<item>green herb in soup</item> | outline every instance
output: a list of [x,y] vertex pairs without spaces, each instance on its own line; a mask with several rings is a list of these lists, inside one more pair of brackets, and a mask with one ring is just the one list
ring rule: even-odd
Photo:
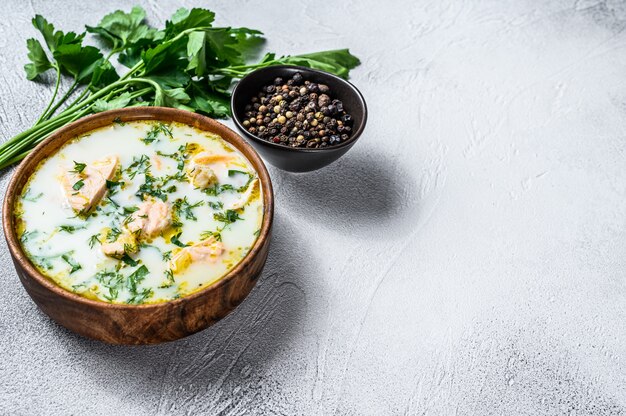
[[262,195],[257,173],[244,156],[220,137],[182,124],[144,121],[117,123],[72,140],[52,156],[42,162],[25,186],[15,212],[21,244],[35,266],[61,287],[86,297],[112,303],[142,304],[168,301],[192,293],[218,280],[243,259],[256,240],[263,216]]

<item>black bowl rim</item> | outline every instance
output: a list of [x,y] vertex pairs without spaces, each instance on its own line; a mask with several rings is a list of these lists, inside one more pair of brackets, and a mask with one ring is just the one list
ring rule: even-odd
[[[348,81],[334,74],[327,72],[307,67],[292,65],[274,65],[255,70],[243,77],[235,86],[231,95],[231,108],[232,118],[237,127],[244,135],[261,144],[283,150],[307,153],[315,153],[326,152],[339,149],[354,144],[361,135],[365,128],[367,122],[368,114],[367,105],[363,96],[357,87]],[[270,71],[285,68],[296,69],[302,72],[314,73],[326,77],[332,78],[347,85],[357,97],[363,106],[363,118],[357,130],[355,130],[348,140],[338,145],[324,148],[300,148],[287,146],[264,140],[249,132],[245,128],[242,124],[235,110],[235,98],[242,81],[259,72],[272,72]]]

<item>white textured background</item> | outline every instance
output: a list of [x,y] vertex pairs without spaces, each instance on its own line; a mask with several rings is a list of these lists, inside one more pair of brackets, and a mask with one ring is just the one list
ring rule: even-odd
[[[3,240],[0,249],[0,415],[78,414],[195,414],[332,415],[435,414],[449,415],[626,414],[626,31],[626,4],[620,1],[369,1],[244,2],[223,0],[210,2],[143,2],[151,22],[160,25],[179,6],[203,5],[218,12],[217,24],[254,26],[267,33],[269,50],[288,54],[349,46],[363,61],[351,79],[364,93],[370,109],[370,123],[358,144],[338,163],[310,175],[292,175],[270,168],[276,191],[276,218],[270,258],[256,289],[234,313],[212,328],[182,341],[154,347],[113,347],[78,337],[52,322],[36,308],[18,282]],[[25,39],[35,35],[29,19],[39,12],[65,30],[78,30],[116,8],[130,9],[128,1],[77,2],[5,1],[0,29],[0,136],[6,139],[31,125],[52,91],[24,80]],[[3,190],[12,172],[0,173]]]

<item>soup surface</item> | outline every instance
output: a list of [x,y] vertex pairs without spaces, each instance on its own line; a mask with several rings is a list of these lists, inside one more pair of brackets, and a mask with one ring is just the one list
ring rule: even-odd
[[63,288],[88,298],[115,303],[137,304],[163,302],[187,295],[217,281],[244,258],[258,237],[263,217],[261,187],[257,174],[249,161],[230,144],[218,136],[183,124],[147,121],[112,124],[71,140],[55,154],[42,162],[24,188],[16,208],[17,230],[24,251],[39,270]]

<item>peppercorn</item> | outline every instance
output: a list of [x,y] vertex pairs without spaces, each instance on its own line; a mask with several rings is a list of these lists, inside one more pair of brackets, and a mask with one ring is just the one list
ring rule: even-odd
[[269,85],[263,86],[256,96],[251,97],[250,101],[244,108],[244,119],[243,124],[247,131],[263,139],[288,146],[294,147],[325,148],[347,140],[351,131],[352,118],[343,109],[343,103],[338,99],[332,97],[331,89],[326,85],[305,80],[301,73],[297,72],[287,80],[278,77]]
[[322,107],[325,106],[329,105],[331,102],[330,97],[326,94],[320,94],[318,98],[318,106]]

